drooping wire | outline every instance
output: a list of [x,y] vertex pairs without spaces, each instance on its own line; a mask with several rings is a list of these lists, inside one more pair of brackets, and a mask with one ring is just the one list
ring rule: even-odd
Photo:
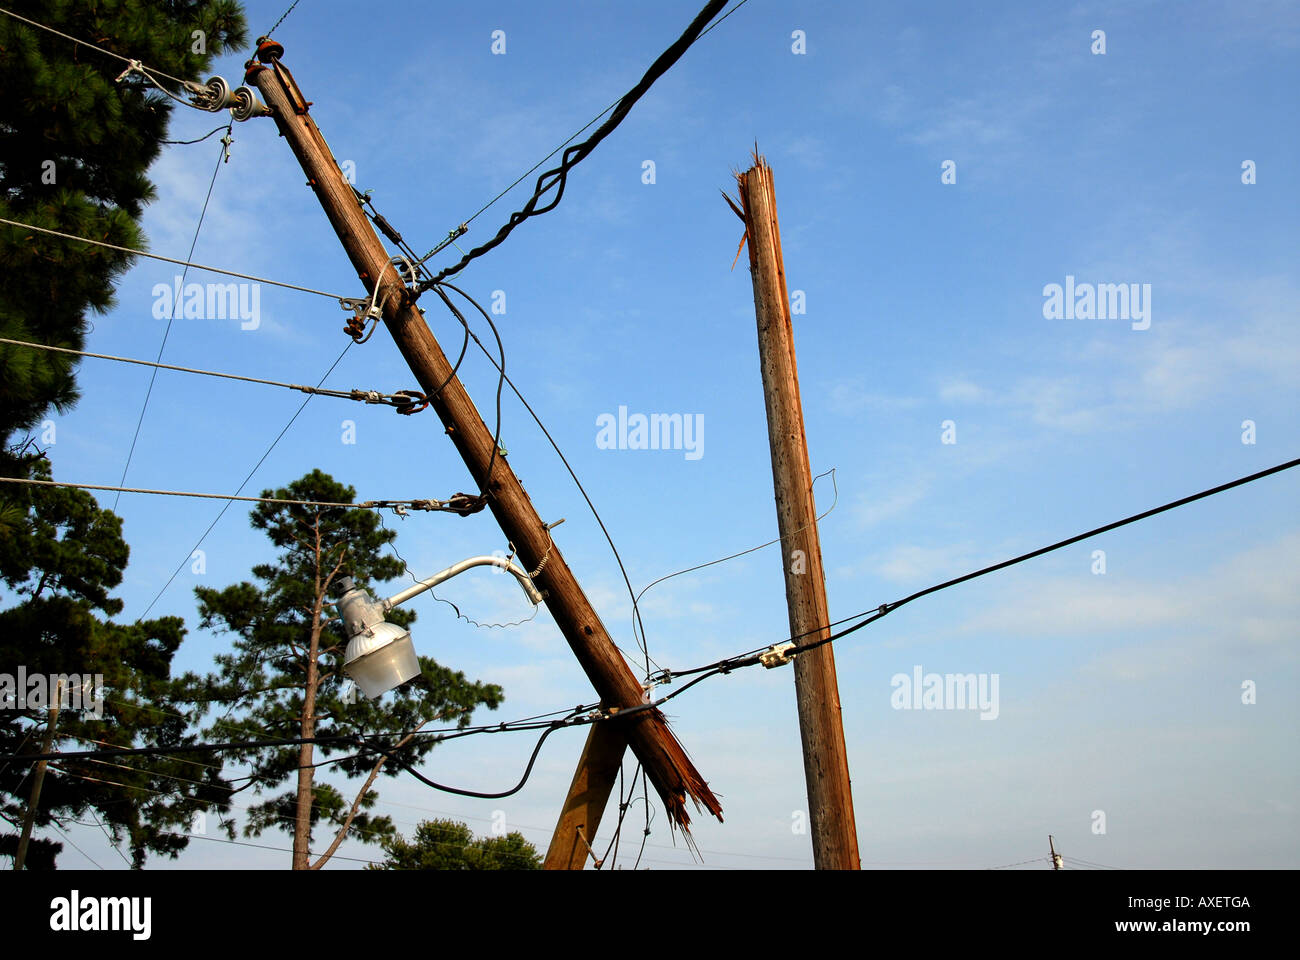
[[[634,607],[651,587],[678,576],[732,560],[760,550],[796,535],[812,524],[808,524],[788,534],[736,553],[670,573],[653,581],[643,588],[634,598]],[[835,477],[835,467],[812,478],[813,485],[822,477],[830,475],[832,481],[834,496],[832,503],[823,513],[815,518],[818,523],[836,508],[838,500],[838,489]],[[644,640],[644,629],[642,625],[642,632]]]
[[232,128],[227,124],[226,126],[219,126],[203,136],[196,139],[188,140],[160,140],[159,143],[169,145],[190,145],[199,143],[208,139],[216,133],[224,130],[228,131]]
[[[462,290],[449,284],[438,284],[434,288],[440,297],[469,333],[473,335],[465,318],[442,289],[443,285],[458,293],[472,304],[485,318],[496,339],[500,361],[495,360],[488,354],[499,373],[498,383],[495,394],[495,427],[493,441],[493,447],[485,477],[480,486],[480,496],[487,499],[493,470],[500,448],[500,435],[502,423],[501,408],[501,398],[506,377],[505,368],[504,346],[498,330],[488,313],[472,298]],[[487,350],[475,335],[474,340],[486,354]]]
[[[788,638],[785,642],[797,643],[804,638],[853,620],[860,621],[847,628],[807,644],[799,644],[793,652],[799,654],[838,640],[863,628],[917,599],[1069,546],[1081,541],[1166,512],[1298,466],[1300,462],[1298,458],[1107,524],[1004,561],[918,591],[896,602],[883,604],[873,610],[864,611]],[[617,717],[624,717],[649,709],[655,709],[709,677],[762,663],[758,652],[769,647],[756,650],[685,671],[661,671],[663,683],[674,677],[695,675],[695,679],[664,697],[620,710]]]
[[[604,123],[587,139],[564,150],[560,166],[544,173],[538,178],[533,195],[520,210],[513,214],[492,239],[472,249],[457,263],[440,271],[437,275],[419,285],[418,290],[424,291],[463,269],[468,263],[501,244],[521,222],[554,209],[562,199],[569,171],[589,155],[601,141],[620,125],[635,104],[663,73],[678,61],[701,34],[704,28],[725,5],[727,0],[709,0],[678,40],[658,57],[635,86],[620,99]],[[543,206],[537,206],[542,197],[554,188],[556,196]]]
[[[632,603],[634,618],[639,622],[640,615],[636,603],[636,598],[625,565],[609,531],[582,483],[556,441],[539,416],[504,370],[499,367],[502,379],[529,413],[552,447],[570,475],[600,528],[608,543],[619,567]],[[487,319],[487,312],[479,303],[462,290],[449,282],[443,281],[438,285],[452,290],[466,299]],[[643,640],[637,643],[645,658],[647,672],[651,663],[658,667],[649,654]],[[476,336],[475,341],[488,360],[496,367],[496,361]],[[642,625],[642,637],[645,632]]]
[[451,787],[438,783],[420,773],[410,763],[396,755],[396,751],[387,750],[381,747],[373,747],[427,786],[440,791],[456,795],[482,799],[498,799],[511,796],[523,789],[529,778],[542,746],[548,737],[557,730],[572,725],[560,720],[548,725],[538,740],[529,759],[521,779],[514,787],[504,791],[495,793],[474,791],[468,789]]
[[[451,606],[458,619],[462,619],[477,628],[507,628],[519,626],[532,621],[537,615],[539,609],[538,605],[533,606],[532,611],[529,616],[521,620],[507,623],[482,623],[462,613],[457,604],[452,601],[437,595],[433,590],[427,591],[433,600]],[[388,544],[390,549],[401,564],[413,583],[418,583],[419,579],[395,545],[395,540],[390,540]],[[381,513],[379,517],[381,527],[387,528]]]

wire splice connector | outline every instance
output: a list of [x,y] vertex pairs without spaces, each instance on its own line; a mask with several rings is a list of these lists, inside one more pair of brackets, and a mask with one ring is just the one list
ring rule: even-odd
[[796,644],[791,641],[774,645],[759,655],[759,662],[766,668],[771,669],[792,662],[795,656]]

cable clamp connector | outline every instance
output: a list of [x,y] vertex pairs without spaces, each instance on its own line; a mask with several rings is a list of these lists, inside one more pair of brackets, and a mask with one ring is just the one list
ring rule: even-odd
[[128,65],[126,69],[115,78],[115,83],[120,83],[133,73],[146,74],[142,62],[138,60],[128,60]]
[[793,641],[774,645],[759,655],[759,661],[765,668],[770,669],[792,662],[795,656],[796,645]]
[[671,670],[665,668],[652,675],[648,676],[645,683],[642,688],[646,688],[647,683],[651,687],[658,685],[670,685],[673,677]]
[[[377,327],[383,315],[382,310],[386,297],[377,301],[374,293],[365,298],[339,298],[340,307],[346,311],[352,311],[355,315],[345,324],[344,331],[358,344],[365,343]],[[367,323],[372,324],[368,334],[365,330]]]

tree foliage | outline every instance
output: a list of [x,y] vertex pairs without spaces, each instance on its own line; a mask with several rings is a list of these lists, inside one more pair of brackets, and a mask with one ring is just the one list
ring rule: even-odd
[[382,842],[386,858],[381,864],[371,864],[366,868],[372,870],[540,870],[542,860],[535,847],[518,832],[497,836],[475,838],[467,824],[449,819],[435,819],[420,822],[411,842],[397,835]]
[[[0,202],[0,217],[138,249],[144,243],[137,220],[156,193],[146,174],[165,139],[173,102],[136,76],[117,82],[123,62],[0,14]],[[231,0],[11,0],[5,6],[25,17],[182,79],[198,79],[217,55],[244,44],[246,32],[242,7]],[[113,283],[130,266],[130,255],[0,225],[0,337],[82,349],[90,312],[104,312],[113,305]],[[11,447],[14,434],[37,426],[51,407],[63,412],[77,400],[74,365],[68,355],[0,345],[0,449]]]
[[[170,616],[123,626],[106,618],[119,612],[123,603],[109,595],[120,582],[129,557],[118,516],[104,509],[84,490],[36,487],[13,493],[23,521],[0,537],[0,581],[20,602],[0,612],[0,672],[15,686],[21,669],[27,676],[92,678],[102,675],[102,686],[93,682],[66,701],[83,709],[65,709],[58,715],[55,750],[88,750],[99,744],[123,747],[153,746],[165,748],[165,755],[107,761],[69,760],[49,767],[41,793],[36,824],[39,828],[89,816],[102,823],[117,845],[125,842],[132,865],[139,868],[150,853],[174,857],[189,843],[186,834],[196,812],[227,809],[231,791],[212,755],[185,752],[196,741],[189,722],[174,707],[170,663],[185,634],[181,619]],[[0,708],[0,753],[38,753],[49,711],[44,701],[19,707],[17,694],[26,690],[8,689],[12,702]],[[0,765],[0,850],[12,854],[18,828],[28,803],[32,765],[17,762]],[[36,838],[27,858],[30,868],[53,867],[60,843]],[[38,478],[48,477],[48,466],[38,460],[33,467]]]
[[[337,579],[349,575],[360,588],[402,576],[405,565],[383,551],[397,533],[384,527],[373,510],[264,503],[252,510],[251,525],[265,533],[278,551],[274,561],[252,567],[254,579],[220,589],[197,587],[202,626],[233,636],[232,652],[217,656],[218,673],[205,678],[191,677],[194,688],[238,713],[207,730],[210,736],[227,740],[381,735],[384,749],[402,744],[404,734],[430,724],[466,726],[477,705],[495,709],[503,699],[500,686],[475,682],[427,657],[420,657],[422,675],[376,702],[357,695],[341,669],[347,641],[339,622],[330,618],[327,599],[337,593]],[[256,837],[269,827],[284,830],[295,838],[294,868],[319,867],[329,854],[310,865],[307,855],[314,827],[329,823],[335,842],[345,834],[366,842],[379,842],[396,835],[391,819],[372,813],[375,794],[369,787],[376,776],[400,772],[376,753],[345,744],[307,744],[301,747],[249,750],[238,756],[247,763],[258,794],[295,780],[293,787],[252,807],[243,833]],[[269,499],[351,503],[356,491],[317,469],[282,489],[262,493]],[[330,757],[329,769],[347,777],[367,777],[354,801],[348,801],[338,786],[315,781],[313,766]],[[403,758],[415,763],[435,746],[428,737],[411,740],[402,745]],[[416,619],[412,611],[396,607],[387,618],[405,627]]]

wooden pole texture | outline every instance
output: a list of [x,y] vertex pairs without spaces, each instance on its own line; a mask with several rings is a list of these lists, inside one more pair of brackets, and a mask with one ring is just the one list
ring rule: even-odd
[[590,858],[599,866],[599,859],[591,847],[614,783],[617,777],[627,745],[626,739],[612,723],[597,723],[592,726],[543,864],[543,870],[581,870]]
[[[398,274],[308,111],[310,105],[281,61],[283,47],[265,38],[258,47],[259,64],[250,62],[245,79],[260,91],[282,135],[286,138],[368,293],[378,289],[386,326],[475,481],[487,495],[487,505],[527,569],[535,568],[544,556],[549,559],[535,580],[556,622],[608,711],[616,711],[642,704],[642,686],[621,655],[549,533],[504,454],[493,455],[493,437],[441,349],[410,292]],[[657,710],[648,710],[615,722],[655,787],[673,824],[689,829],[690,818],[683,803],[687,797],[721,820],[721,806]]]
[[[771,169],[756,154],[753,168],[737,176],[746,226],[757,321],[761,372],[766,404],[778,524],[781,540],[791,636],[802,646],[829,635],[829,615],[807,447]],[[832,644],[827,644],[797,655],[794,664],[796,695],[809,803],[809,816],[816,869],[861,869]]]

